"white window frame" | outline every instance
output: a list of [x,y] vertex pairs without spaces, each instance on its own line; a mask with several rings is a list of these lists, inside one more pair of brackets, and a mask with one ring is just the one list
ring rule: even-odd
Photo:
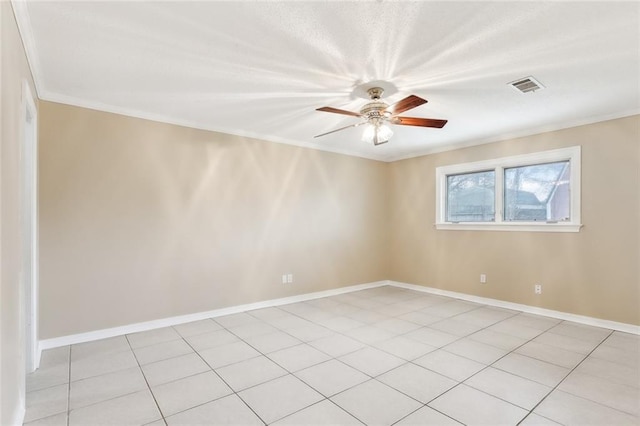
[[[572,147],[540,152],[468,163],[443,166],[436,168],[436,220],[435,227],[439,230],[480,230],[544,232],[579,232],[581,227],[581,184],[580,180],[581,146]],[[564,161],[570,161],[570,220],[561,222],[503,221],[504,182],[504,170],[508,168],[525,166]],[[447,176],[461,174],[495,170],[495,221],[489,222],[452,222],[446,220],[447,190]]]

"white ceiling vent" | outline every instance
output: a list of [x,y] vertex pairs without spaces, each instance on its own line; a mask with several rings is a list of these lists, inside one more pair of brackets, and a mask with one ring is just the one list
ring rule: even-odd
[[534,77],[529,76],[509,83],[508,84],[518,91],[522,93],[526,93],[535,91],[544,88],[542,84],[533,78]]

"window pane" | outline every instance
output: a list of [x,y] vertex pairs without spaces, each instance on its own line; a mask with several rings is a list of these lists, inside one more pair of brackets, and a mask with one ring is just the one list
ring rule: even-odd
[[551,163],[511,168],[505,169],[504,173],[505,187],[504,199],[505,221],[570,221],[570,165],[569,161]]
[[452,222],[481,222],[494,221],[495,217],[495,171],[479,172],[447,176],[447,221]]

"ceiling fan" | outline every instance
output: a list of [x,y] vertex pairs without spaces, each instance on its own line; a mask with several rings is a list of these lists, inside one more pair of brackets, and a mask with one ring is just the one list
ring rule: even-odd
[[379,145],[388,142],[393,133],[388,124],[427,127],[441,128],[448,122],[445,120],[424,118],[406,117],[399,116],[399,114],[428,102],[426,100],[414,95],[411,95],[390,106],[385,102],[380,99],[384,90],[379,87],[374,87],[367,90],[371,100],[361,108],[360,113],[329,107],[318,108],[317,111],[322,111],[358,117],[364,119],[361,122],[314,136],[320,137],[353,127],[357,127],[365,124],[367,125],[362,137],[363,141]]

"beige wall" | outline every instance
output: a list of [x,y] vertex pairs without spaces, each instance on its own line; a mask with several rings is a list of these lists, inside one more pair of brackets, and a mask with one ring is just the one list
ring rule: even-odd
[[[491,298],[632,324],[640,324],[640,195],[640,115],[585,126],[399,161],[390,165],[391,237],[390,253],[392,261],[390,279]],[[580,233],[550,233],[435,230],[435,167],[546,150],[575,145],[582,145],[582,229]],[[535,283],[543,284],[543,294],[536,296],[532,290]],[[488,283],[481,285],[478,278],[481,273],[487,273]]]
[[9,425],[17,421],[25,395],[24,376],[24,338],[20,284],[21,251],[20,232],[20,197],[19,187],[21,172],[20,165],[22,109],[22,85],[25,78],[35,96],[35,91],[31,75],[10,3],[2,1],[0,5],[0,70],[0,90],[1,94],[0,121],[1,146],[0,155],[0,234],[1,238],[0,253],[0,336],[0,424]]
[[[41,338],[50,338],[172,316],[380,280],[388,278],[388,184],[386,163],[181,127],[48,102],[40,102],[40,254]],[[294,273],[294,283],[285,285],[280,282],[282,273]]]

